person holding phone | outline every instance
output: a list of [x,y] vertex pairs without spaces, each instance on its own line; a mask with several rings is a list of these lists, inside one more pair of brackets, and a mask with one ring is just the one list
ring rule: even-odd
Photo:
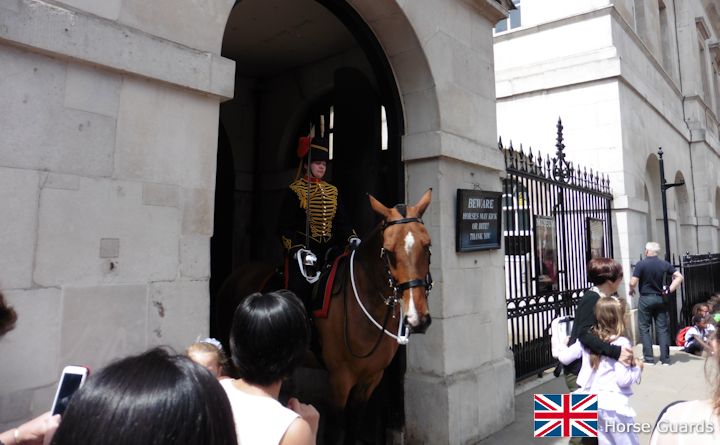
[[[5,445],[41,445],[46,437],[51,437],[51,433],[58,427],[60,420],[60,415],[53,415],[49,411],[17,427],[4,432],[0,433],[0,444]],[[6,301],[4,295],[0,291],[0,338],[13,329],[14,329],[17,319],[17,313]]]
[[110,365],[96,373],[75,393],[51,442],[52,445],[116,445],[131,444],[176,445],[237,445],[232,413],[229,402],[222,388],[216,379],[209,371],[186,356],[170,354],[161,348],[155,348],[139,355],[125,358]]

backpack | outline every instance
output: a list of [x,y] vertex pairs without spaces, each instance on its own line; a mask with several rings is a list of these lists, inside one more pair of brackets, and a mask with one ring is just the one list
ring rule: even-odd
[[553,319],[550,326],[551,342],[551,350],[553,358],[557,358],[559,351],[565,346],[565,342],[568,336],[569,337],[573,327],[574,317],[570,316],[563,316]]
[[690,326],[688,326],[683,328],[678,331],[675,341],[677,346],[684,347],[685,345],[685,335],[690,328]]

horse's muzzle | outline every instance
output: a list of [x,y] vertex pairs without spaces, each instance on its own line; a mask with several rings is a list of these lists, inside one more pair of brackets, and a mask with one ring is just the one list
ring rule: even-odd
[[424,334],[425,332],[432,322],[431,314],[424,314],[420,319],[420,321],[417,326],[413,326],[408,323],[407,316],[404,321],[406,326],[410,331],[412,333]]

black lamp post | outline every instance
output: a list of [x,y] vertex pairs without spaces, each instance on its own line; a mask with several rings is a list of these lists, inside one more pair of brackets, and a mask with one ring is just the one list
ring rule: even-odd
[[667,183],[665,178],[663,154],[662,147],[659,147],[658,153],[659,159],[659,164],[661,188],[661,192],[663,212],[664,239],[665,241],[665,260],[670,262],[670,246],[669,233],[667,209],[666,190],[676,186],[681,186],[685,185],[684,181],[677,183]]

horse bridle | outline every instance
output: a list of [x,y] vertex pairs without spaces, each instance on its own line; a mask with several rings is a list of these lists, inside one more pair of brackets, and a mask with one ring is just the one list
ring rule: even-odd
[[[389,287],[393,289],[392,303],[396,302],[398,299],[402,298],[402,293],[406,290],[416,287],[424,287],[425,291],[428,296],[433,286],[432,276],[430,270],[430,262],[431,253],[429,247],[427,248],[428,254],[428,273],[424,279],[417,278],[400,283],[399,284],[392,274],[390,260],[384,247],[382,247],[380,256],[384,259],[386,266],[386,271],[388,278]],[[382,226],[381,233],[389,226],[414,222],[424,225],[422,219],[418,217],[407,217],[401,219],[390,221],[385,221]]]
[[[385,259],[386,269],[389,285],[393,290],[393,295],[384,299],[387,309],[382,325],[379,325],[365,309],[361,302],[356,289],[353,274],[353,265],[354,251],[351,255],[350,265],[352,286],[358,303],[365,313],[366,316],[380,329],[378,337],[374,345],[367,353],[360,355],[355,353],[351,348],[348,336],[347,315],[347,299],[345,293],[343,294],[344,308],[344,339],[345,345],[348,351],[353,357],[363,359],[368,357],[373,354],[379,345],[384,333],[394,338],[401,344],[407,344],[407,335],[401,338],[400,332],[402,329],[402,320],[400,323],[397,337],[386,330],[387,324],[398,300],[402,298],[403,291],[415,287],[424,287],[426,292],[426,296],[428,296],[433,286],[433,282],[430,270],[430,257],[431,253],[428,246],[428,272],[425,279],[413,279],[399,284],[391,272],[391,267],[389,258],[385,249],[381,247],[381,252],[380,256]],[[404,224],[414,222],[423,224],[423,220],[418,217],[412,217],[389,221],[385,221],[381,227],[381,233],[389,226],[397,224]]]

